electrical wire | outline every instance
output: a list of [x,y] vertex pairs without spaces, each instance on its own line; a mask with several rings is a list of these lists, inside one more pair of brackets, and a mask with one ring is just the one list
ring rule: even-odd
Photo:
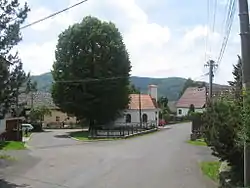
[[203,74],[199,76],[194,78],[194,79],[192,80],[197,81],[203,77],[210,75],[208,74],[210,73],[206,73],[204,74]]
[[[217,9],[218,0],[214,0],[214,10],[213,15],[212,30],[212,34],[214,34],[215,30],[216,21]],[[210,45],[210,49],[209,51],[211,54],[212,48],[211,50],[212,45]]]
[[83,0],[71,6],[56,12],[50,15],[38,20],[24,26],[20,27],[20,29],[24,29],[31,26],[46,20],[55,16],[64,12],[77,6],[83,4],[83,3],[89,1],[87,0]]
[[214,7],[214,13],[213,18],[212,31],[214,34],[216,22],[217,8],[218,0],[215,0]]
[[234,18],[234,17],[236,10],[236,0],[230,0],[229,6],[228,7],[228,11],[225,27],[225,33],[222,44],[219,55],[217,61],[218,66],[219,66],[223,57],[225,50],[227,46],[229,37],[231,32],[232,25]]
[[210,0],[207,0],[207,26],[206,30],[205,45],[205,63],[207,60],[207,52],[209,40],[209,32],[210,18]]

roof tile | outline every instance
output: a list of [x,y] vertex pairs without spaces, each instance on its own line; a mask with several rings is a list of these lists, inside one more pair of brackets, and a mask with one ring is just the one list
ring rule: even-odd
[[200,88],[196,87],[190,87],[186,89],[184,93],[179,100],[176,105],[177,108],[189,108],[192,103],[195,107],[196,108],[203,108],[206,102],[206,88],[204,87]]
[[[156,102],[152,99],[150,95],[142,94],[141,95],[141,109],[156,109],[157,107]],[[131,101],[130,99],[129,109],[131,109],[138,110],[139,108],[139,94],[132,94],[130,95]]]

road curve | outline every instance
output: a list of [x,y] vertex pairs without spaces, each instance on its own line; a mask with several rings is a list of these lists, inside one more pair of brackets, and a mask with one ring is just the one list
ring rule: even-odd
[[[198,164],[200,160],[211,159],[209,150],[205,147],[198,147],[190,145],[184,142],[189,138],[190,130],[190,124],[184,124],[174,125],[172,129],[161,131],[156,133],[125,140],[88,143],[77,142],[63,136],[55,137],[59,132],[45,133],[34,135],[30,144],[33,148],[29,153],[29,157],[23,160],[23,164],[27,164],[28,160],[30,165],[21,165],[5,170],[4,176],[5,180],[13,184],[36,188],[58,188],[62,187],[69,188],[152,188],[215,188],[215,184],[201,174]],[[59,135],[65,135],[61,131]]]

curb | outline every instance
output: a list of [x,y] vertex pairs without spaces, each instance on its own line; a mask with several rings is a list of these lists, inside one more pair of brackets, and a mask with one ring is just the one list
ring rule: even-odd
[[121,140],[125,138],[120,138],[114,139],[110,138],[112,139],[104,139],[102,140],[97,138],[95,141],[95,139],[91,140],[82,140],[69,136],[67,137],[73,140],[85,143],[97,142],[101,142],[114,141]]
[[130,135],[124,136],[125,140],[127,138],[133,137],[139,135],[147,134],[148,133],[155,132],[159,130],[158,128],[154,128],[156,129],[147,130],[139,133],[135,133]]
[[22,141],[26,144],[23,145],[28,149],[32,149],[27,143],[31,138],[33,134],[32,132],[29,137],[28,137],[26,141]]

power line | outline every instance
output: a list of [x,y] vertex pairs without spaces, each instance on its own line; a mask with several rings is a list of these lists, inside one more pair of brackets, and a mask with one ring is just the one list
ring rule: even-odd
[[210,18],[210,0],[207,0],[207,26],[206,30],[205,45],[205,63],[207,60],[207,52],[209,40],[209,32]]
[[212,32],[214,32],[215,28],[216,18],[217,12],[217,8],[218,0],[215,0],[214,6],[214,10],[213,21],[212,28]]
[[31,26],[46,20],[55,16],[66,11],[75,7],[82,4],[83,3],[88,1],[89,0],[84,0],[82,1],[81,1],[67,8],[61,10],[50,15],[38,20],[24,26],[20,27],[20,29],[24,29]]
[[231,31],[232,25],[234,18],[234,17],[236,10],[236,0],[230,0],[230,2],[228,4],[228,10],[226,20],[225,28],[225,32],[221,47],[217,61],[217,64],[220,65],[222,59],[226,48],[228,43],[228,41]]
[[[215,28],[216,19],[217,11],[217,6],[218,0],[214,0],[214,9],[213,16],[212,29],[212,34],[214,34]],[[213,45],[210,45],[210,54],[211,52],[211,46]]]
[[209,73],[204,73],[206,74],[203,74],[199,76],[194,78],[194,79],[192,80],[197,81],[202,78],[209,75]]

